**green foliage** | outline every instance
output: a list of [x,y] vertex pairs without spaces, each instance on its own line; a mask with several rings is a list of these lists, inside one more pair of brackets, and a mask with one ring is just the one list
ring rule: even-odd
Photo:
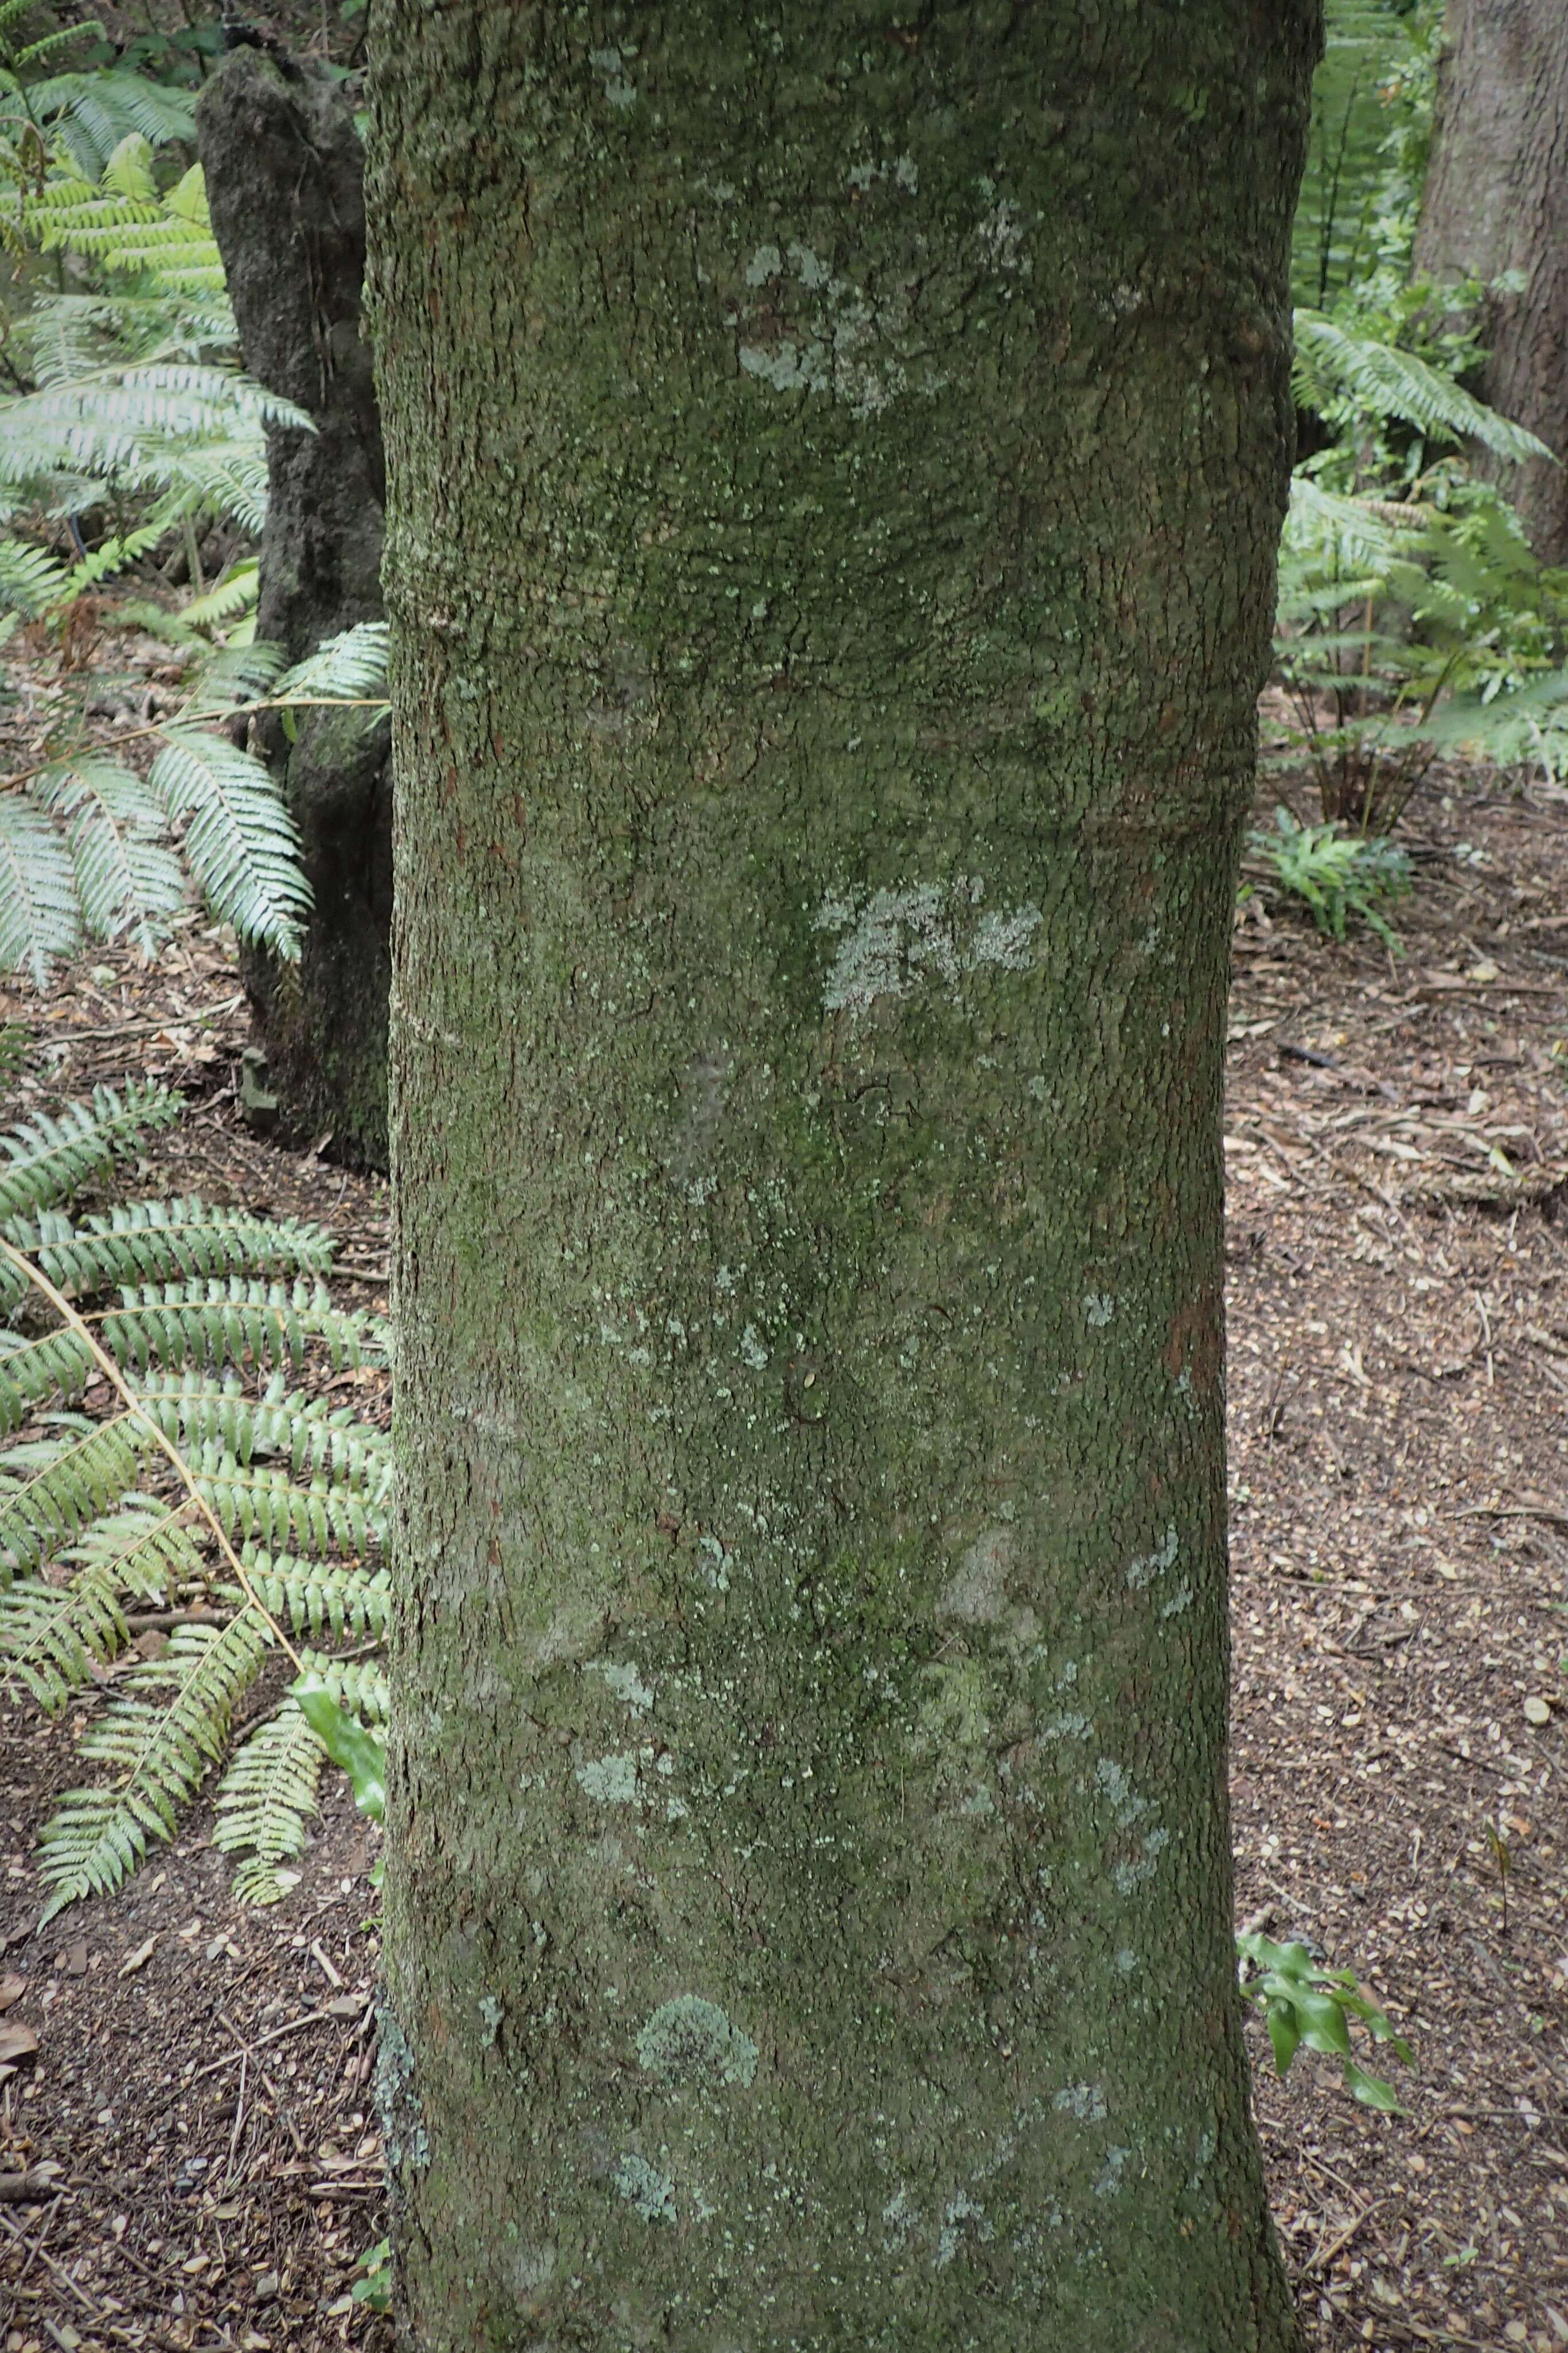
[[1557,688],[1568,631],[1568,575],[1538,565],[1506,499],[1493,485],[1472,480],[1455,445],[1468,438],[1507,460],[1549,454],[1534,438],[1483,407],[1444,371],[1463,364],[1468,348],[1461,337],[1439,367],[1432,354],[1399,349],[1316,314],[1298,314],[1298,391],[1340,437],[1298,470],[1280,550],[1276,660],[1296,718],[1286,756],[1310,759],[1327,818],[1384,832],[1398,820],[1443,744],[1460,742],[1485,757],[1532,757],[1556,775],[1568,745],[1552,715],[1568,692]]
[[1409,860],[1404,851],[1386,839],[1346,834],[1336,822],[1304,827],[1282,806],[1276,809],[1276,831],[1256,830],[1249,835],[1249,847],[1265,863],[1275,883],[1306,905],[1320,931],[1342,942],[1351,915],[1364,921],[1392,952],[1398,952],[1398,937],[1384,911],[1385,902],[1406,894],[1410,888]]
[[1403,2113],[1391,2085],[1363,2069],[1354,2058],[1350,2029],[1352,2019],[1367,2030],[1374,2043],[1384,2043],[1404,2064],[1413,2063],[1409,2044],[1396,2033],[1385,2013],[1361,1993],[1353,1972],[1318,1967],[1303,1944],[1276,1945],[1257,1932],[1237,1936],[1242,1996],[1263,2011],[1278,2073],[1283,2078],[1301,2046],[1339,2062],[1346,2089],[1363,2105],[1394,2114]]
[[[32,1259],[63,1294],[70,1298],[118,1285],[224,1276],[247,1271],[276,1277],[324,1274],[330,1266],[331,1247],[324,1233],[295,1220],[266,1220],[242,1209],[216,1207],[191,1197],[121,1203],[74,1222],[57,1209],[45,1208],[33,1218],[12,1217],[0,1223],[0,1234]],[[0,1263],[0,1308],[7,1309],[26,1292],[25,1279],[12,1268]]]
[[121,1093],[104,1086],[96,1090],[90,1103],[68,1103],[56,1115],[40,1114],[0,1138],[0,1218],[52,1208],[106,1176],[117,1160],[136,1152],[150,1134],[175,1121],[182,1108],[180,1098],[158,1085],[130,1085]]
[[84,178],[58,147],[42,174],[0,197],[14,241],[77,264],[77,275],[39,290],[10,332],[7,354],[27,387],[0,403],[0,492],[13,507],[58,514],[143,501],[142,533],[156,539],[176,523],[232,519],[257,532],[265,514],[266,426],[311,430],[308,415],[243,375],[235,358],[237,336],[198,165],[168,190],[160,189],[151,142],[135,132],[120,142],[98,174]]
[[384,1738],[367,1727],[342,1704],[342,1679],[309,1671],[295,1681],[292,1694],[299,1708],[311,1725],[328,1755],[349,1775],[360,1810],[379,1825],[384,1821]]
[[328,1751],[291,1694],[247,1742],[224,1776],[216,1798],[213,1842],[220,1851],[239,1855],[233,1883],[239,1901],[263,1904],[279,1901],[299,1876],[284,1867],[304,1849],[306,1820],[315,1810],[320,1774]]
[[[386,1715],[384,1680],[374,1704],[367,1692],[357,1690],[350,1680],[353,1670],[335,1669],[331,1662],[311,1657],[292,1687],[292,1696],[330,1757],[348,1775],[359,1810],[379,1827],[384,1823],[384,1736],[363,1720],[367,1716],[384,1721]],[[371,1873],[373,1884],[381,1885],[383,1864],[379,1858]]]
[[279,649],[259,644],[207,649],[193,629],[167,632],[195,661],[192,691],[178,712],[142,730],[154,753],[146,774],[81,742],[0,791],[0,967],[26,970],[41,987],[54,965],[79,951],[85,935],[107,940],[128,934],[149,949],[184,898],[182,867],[170,844],[177,830],[181,853],[216,914],[286,962],[297,962],[310,892],[300,867],[298,833],[264,760],[235,744],[221,727],[247,712],[330,704],[363,706],[372,725],[384,713],[385,625],[366,624],[345,632],[281,677]]
[[[384,1539],[389,1477],[388,1437],[316,1386],[317,1370],[378,1361],[384,1346],[379,1326],[333,1307],[324,1282],[332,1245],[317,1229],[180,1199],[130,1202],[73,1219],[62,1203],[108,1173],[177,1107],[160,1089],[77,1103],[0,1139],[0,1230],[84,1315],[96,1341],[128,1376],[135,1405],[91,1416],[76,1406],[99,1369],[81,1334],[69,1325],[0,1332],[0,1430],[19,1433],[0,1453],[0,1671],[51,1714],[100,1685],[110,1694],[80,1739],[82,1757],[107,1769],[100,1786],[69,1792],[42,1835],[47,1917],[85,1895],[118,1886],[157,1839],[172,1836],[181,1810],[226,1749],[242,1703],[266,1670],[279,1619],[314,1637],[382,1636],[388,1621],[388,1577],[376,1558]],[[236,1890],[244,1901],[272,1902],[286,1893],[328,1748],[291,1701],[269,1715],[235,1759],[220,1788],[216,1843],[237,1857]],[[385,1716],[385,1677],[374,1661],[300,1654],[333,1705],[373,1725]],[[208,1556],[209,1530],[185,1486],[172,1482],[155,1431],[174,1445],[197,1493],[241,1553],[242,1582]],[[155,1660],[127,1661],[139,1608],[174,1621],[167,1649]],[[32,1312],[40,1294],[6,1263],[3,1307]]]
[[1568,576],[1537,565],[1502,490],[1471,478],[1467,454],[1478,448],[1502,465],[1551,457],[1535,437],[1479,402],[1467,386],[1485,360],[1478,332],[1487,288],[1471,282],[1437,288],[1410,274],[1432,115],[1442,14],[1436,0],[1329,0],[1327,52],[1314,84],[1312,158],[1296,237],[1296,397],[1309,426],[1281,549],[1278,665],[1296,717],[1285,756],[1310,763],[1325,816],[1372,834],[1395,825],[1442,748],[1458,745],[1477,755],[1568,775],[1567,688],[1560,684],[1568,647]]
[[[1400,419],[1428,439],[1451,444],[1472,438],[1507,460],[1551,457],[1552,453],[1531,432],[1504,418],[1464,390],[1452,375],[1419,354],[1348,326],[1319,311],[1300,308],[1295,313],[1295,389],[1300,406],[1315,410],[1328,424],[1352,427]],[[1460,364],[1472,354],[1462,343],[1456,356]]]
[[113,1699],[80,1738],[79,1754],[109,1769],[106,1784],[68,1792],[41,1834],[42,1873],[48,1889],[40,1926],[76,1901],[116,1888],[145,1855],[149,1840],[174,1836],[180,1810],[224,1752],[237,1707],[261,1668],[268,1639],[266,1620],[247,1606],[221,1629],[192,1624],[176,1629],[163,1657],[128,1668],[121,1678],[130,1695]]
[[[267,430],[312,430],[310,416],[246,378],[235,362],[236,333],[198,166],[163,189],[150,137],[134,132],[89,173],[62,143],[38,148],[36,170],[0,171],[0,223],[15,246],[68,261],[77,274],[38,292],[8,336],[10,367],[26,387],[0,401],[0,514],[39,528],[100,511],[115,520],[99,544],[72,561],[16,531],[0,538],[0,613],[64,629],[82,597],[178,527],[195,547],[197,529],[226,521],[258,533],[266,512]],[[142,732],[153,753],[150,767],[99,749],[85,724],[69,727],[41,766],[0,786],[0,968],[27,972],[38,987],[87,940],[130,936],[148,952],[182,901],[187,867],[218,916],[286,963],[297,961],[309,900],[296,829],[265,762],[232,739],[234,715],[260,706],[281,707],[289,733],[299,703],[347,700],[382,709],[386,636],[379,625],[345,633],[280,680],[281,653],[250,645],[257,567],[241,563],[176,620],[147,605],[125,612],[165,638],[189,668],[183,705]],[[229,642],[214,648],[205,634],[221,628]]]
[[390,2242],[384,2240],[371,2246],[358,2260],[355,2269],[361,2274],[351,2286],[351,2295],[378,2313],[390,2312],[392,2293]]
[[1292,281],[1297,301],[1321,307],[1383,261],[1397,267],[1407,257],[1414,213],[1424,176],[1442,9],[1441,0],[1328,0],[1325,53],[1314,78],[1309,153],[1294,228]]
[[39,13],[33,0],[0,0],[0,166],[9,155],[13,168],[6,175],[16,185],[19,166],[36,166],[51,145],[81,174],[97,178],[115,148],[129,135],[141,136],[155,146],[195,138],[194,105],[188,94],[143,79],[133,58],[117,58],[102,38],[102,27],[91,19],[30,37]]

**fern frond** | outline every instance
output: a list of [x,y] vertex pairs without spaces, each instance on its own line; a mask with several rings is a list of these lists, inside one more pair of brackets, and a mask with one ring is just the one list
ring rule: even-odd
[[384,1496],[390,1465],[390,1435],[358,1419],[352,1408],[331,1408],[327,1398],[285,1391],[282,1376],[275,1376],[262,1399],[188,1374],[150,1381],[139,1394],[168,1435],[183,1443],[221,1446],[242,1469],[257,1461],[283,1460],[292,1475],[345,1488],[379,1505]]
[[336,1704],[372,1726],[386,1723],[390,1711],[390,1690],[384,1669],[374,1661],[346,1661],[307,1648],[300,1652],[301,1668],[321,1677]]
[[229,1536],[275,1546],[293,1544],[323,1552],[333,1546],[366,1550],[384,1538],[385,1517],[360,1493],[317,1478],[308,1487],[293,1483],[282,1467],[255,1463],[243,1467],[217,1444],[188,1446],[185,1456],[201,1493]]
[[[325,1290],[303,1282],[289,1287],[237,1277],[228,1280],[121,1287],[126,1304],[92,1318],[100,1344],[121,1366],[143,1375],[154,1367],[176,1371],[188,1365],[216,1371],[227,1363],[250,1362],[262,1370],[302,1362],[310,1346],[320,1345],[333,1366],[379,1361],[384,1345],[379,1326],[362,1314],[334,1309]],[[31,1338],[0,1331],[0,1431],[17,1428],[29,1408],[55,1395],[67,1398],[79,1395],[94,1376],[94,1360],[86,1341],[68,1326]]]
[[278,679],[270,692],[277,699],[297,696],[356,698],[380,694],[386,689],[389,625],[380,620],[360,623],[328,640]]
[[[114,1777],[110,1786],[69,1791],[40,1836],[40,1874],[48,1891],[40,1926],[74,1902],[120,1886],[145,1855],[149,1840],[173,1836],[179,1805],[190,1797],[223,1750],[238,1703],[258,1674],[269,1637],[262,1614],[248,1607],[222,1630],[195,1626],[177,1629],[162,1658],[132,1671],[132,1695],[111,1702],[101,1720],[85,1732],[79,1748],[85,1758],[109,1766]],[[162,1704],[140,1696],[141,1691],[173,1685],[173,1695]]]
[[242,1855],[232,1882],[237,1901],[264,1905],[281,1900],[295,1875],[280,1873],[280,1868],[304,1849],[306,1820],[316,1811],[318,1785],[326,1752],[291,1696],[257,1731],[239,1752],[222,1780],[216,1801],[213,1845],[225,1852]]
[[68,1586],[58,1587],[37,1577],[20,1578],[0,1594],[0,1671],[25,1688],[46,1714],[58,1715],[68,1704],[70,1695],[91,1681],[94,1671],[116,1656],[129,1641],[118,1586],[110,1571],[95,1567],[81,1572]]
[[190,1506],[184,1497],[172,1504],[139,1494],[123,1496],[116,1512],[95,1522],[63,1558],[85,1573],[110,1577],[120,1590],[154,1601],[202,1578],[205,1572],[200,1548],[190,1521]]
[[[324,1275],[336,1244],[322,1229],[294,1220],[267,1220],[241,1209],[216,1207],[194,1197],[127,1202],[73,1224],[55,1211],[32,1220],[14,1219],[0,1228],[12,1245],[35,1259],[54,1285],[68,1297],[83,1297],[113,1286],[243,1274],[250,1276]],[[27,1286],[10,1266],[0,1265],[0,1309],[9,1305]]]
[[138,1149],[148,1134],[174,1122],[184,1108],[181,1098],[161,1085],[131,1083],[121,1093],[103,1086],[96,1090],[90,1103],[78,1100],[66,1105],[58,1117],[40,1116],[0,1137],[0,1216],[10,1216],[57,1204],[104,1176],[118,1157]]
[[14,537],[0,537],[0,609],[12,610],[30,618],[43,615],[63,592],[68,576],[66,567],[48,551]]
[[134,1417],[125,1414],[103,1424],[63,1416],[69,1424],[63,1435],[20,1443],[0,1456],[0,1584],[43,1564],[66,1542],[99,1517],[135,1485],[149,1440],[145,1426]]
[[28,972],[37,988],[45,987],[51,964],[69,956],[81,942],[81,919],[70,859],[65,844],[43,810],[15,792],[0,793],[0,969]]
[[190,629],[210,628],[238,615],[255,604],[258,595],[258,559],[251,557],[232,565],[205,595],[190,599],[182,609],[179,618]]
[[173,819],[189,815],[185,849],[190,863],[216,912],[247,941],[268,948],[284,962],[298,963],[301,945],[301,922],[312,901],[301,864],[298,830],[265,764],[217,734],[190,726],[171,725],[163,731],[164,746],[154,761],[150,778]]
[[151,952],[155,930],[184,903],[184,883],[179,862],[167,842],[163,809],[142,778],[118,761],[90,754],[57,764],[37,778],[34,788],[47,807],[65,820],[79,902],[89,934],[106,942],[133,929],[144,952]]
[[[373,1571],[358,1565],[318,1562],[287,1554],[273,1554],[247,1546],[240,1556],[256,1592],[275,1617],[286,1619],[293,1630],[320,1636],[328,1631],[342,1640],[351,1635],[384,1639],[389,1630],[392,1601],[390,1571],[384,1567]],[[244,1598],[238,1588],[219,1588],[223,1599],[237,1604]]]
[[362,1312],[336,1309],[325,1286],[301,1279],[291,1285],[237,1277],[122,1287],[122,1306],[97,1319],[101,1344],[122,1364],[178,1369],[186,1363],[211,1367],[247,1360],[269,1370],[282,1364],[300,1365],[311,1345],[321,1345],[333,1369],[379,1359],[383,1338],[380,1324]]
[[[1429,519],[1427,512],[1415,504],[1331,493],[1304,473],[1292,475],[1286,532],[1292,543],[1314,554],[1331,549],[1344,566],[1381,567],[1399,558],[1426,529]],[[1352,590],[1340,595],[1342,603]]]
[[110,164],[116,150],[129,135],[158,146],[195,137],[193,94],[155,81],[131,69],[111,68],[64,74],[34,83],[27,93],[37,118],[50,124],[69,153],[78,170],[94,181]]
[[207,709],[223,703],[238,707],[269,692],[282,663],[282,649],[266,640],[237,645],[233,634],[224,645],[211,648],[203,644],[187,679],[193,699]]
[[1476,439],[1506,459],[1553,459],[1550,448],[1521,426],[1504,418],[1415,354],[1350,331],[1317,311],[1298,310],[1295,314],[1298,397],[1301,405],[1322,407],[1326,393],[1348,392],[1378,416],[1402,419],[1429,436]]

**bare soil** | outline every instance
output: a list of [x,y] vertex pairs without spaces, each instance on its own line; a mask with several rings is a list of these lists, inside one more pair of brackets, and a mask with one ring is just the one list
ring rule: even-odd
[[[1258,2104],[1281,2239],[1312,2348],[1568,2347],[1568,2072],[1563,1875],[1568,1528],[1568,797],[1452,776],[1418,813],[1417,881],[1397,962],[1365,934],[1335,947],[1283,904],[1254,898],[1238,921],[1228,1116],[1235,1667],[1235,1834],[1241,1915],[1356,1968],[1415,2045],[1398,2118],[1361,2111],[1310,2056],[1278,2083],[1257,2032]],[[58,1726],[16,1706],[0,1715],[0,2023],[31,2026],[38,2052],[0,2070],[0,2166],[28,2170],[36,2197],[0,2196],[0,2327],[6,2353],[122,2346],[271,2353],[385,2341],[385,2325],[347,2296],[354,2259],[383,2232],[372,2074],[376,1946],[368,1833],[334,1778],[297,1889],[270,1913],[237,1908],[200,1809],[121,1895],[69,1912],[40,1935],[33,1840],[58,1791],[80,1778],[71,1742],[92,1694]],[[0,1000],[45,1040],[19,1109],[106,1081],[156,1072],[187,1090],[193,1108],[136,1181],[317,1219],[342,1235],[353,1303],[384,1303],[384,1190],[247,1130],[237,1098],[244,1012],[223,943],[193,923],[153,974],[111,953],[48,1000]]]

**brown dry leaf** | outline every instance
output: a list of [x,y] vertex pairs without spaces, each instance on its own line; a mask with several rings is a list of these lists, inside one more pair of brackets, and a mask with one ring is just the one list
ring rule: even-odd
[[128,1978],[143,1968],[152,1956],[157,1942],[157,1936],[154,1932],[121,1963],[117,1975],[122,1978]]
[[14,2062],[35,2053],[38,2048],[38,2037],[32,2029],[19,2022],[0,2025],[0,2063]]
[[0,2012],[4,2012],[21,1998],[26,1989],[26,1980],[18,1974],[11,1973],[0,1979]]

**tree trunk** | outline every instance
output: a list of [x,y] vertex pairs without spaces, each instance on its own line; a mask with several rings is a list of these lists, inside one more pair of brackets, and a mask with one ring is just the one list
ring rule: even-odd
[[[317,66],[285,66],[248,47],[235,50],[205,86],[198,108],[199,142],[212,217],[249,373],[310,412],[318,431],[270,433],[268,508],[261,551],[258,632],[299,660],[340,630],[383,615],[380,570],[385,473],[370,358],[358,325],[365,248],[361,146],[345,91]],[[276,718],[258,724],[259,748],[275,767],[300,830],[315,903],[298,974],[255,950],[244,958],[244,978],[285,1114],[310,1134],[330,1128],[345,1157],[386,1166],[386,1048],[391,900],[391,772],[385,729],[365,735],[359,714],[300,716],[293,744]]]
[[1317,28],[1315,0],[894,11],[837,0],[766,12],[382,0],[373,22],[373,288],[390,470],[399,810],[394,1032],[400,1580],[382,2063],[404,2342],[423,2348],[854,2348],[854,2353],[1279,2353],[1293,2329],[1261,2186],[1235,1980],[1227,1810],[1220,1095],[1231,913],[1291,442],[1286,260]]
[[[1560,0],[1450,0],[1445,52],[1440,65],[1435,137],[1415,256],[1415,267],[1442,282],[1468,276],[1488,282],[1511,271],[1521,274],[1521,290],[1489,297],[1483,332],[1490,353],[1480,388],[1486,400],[1568,460],[1568,10]],[[1535,552],[1548,565],[1568,564],[1568,468],[1537,459],[1519,468],[1484,460],[1515,501]]]

